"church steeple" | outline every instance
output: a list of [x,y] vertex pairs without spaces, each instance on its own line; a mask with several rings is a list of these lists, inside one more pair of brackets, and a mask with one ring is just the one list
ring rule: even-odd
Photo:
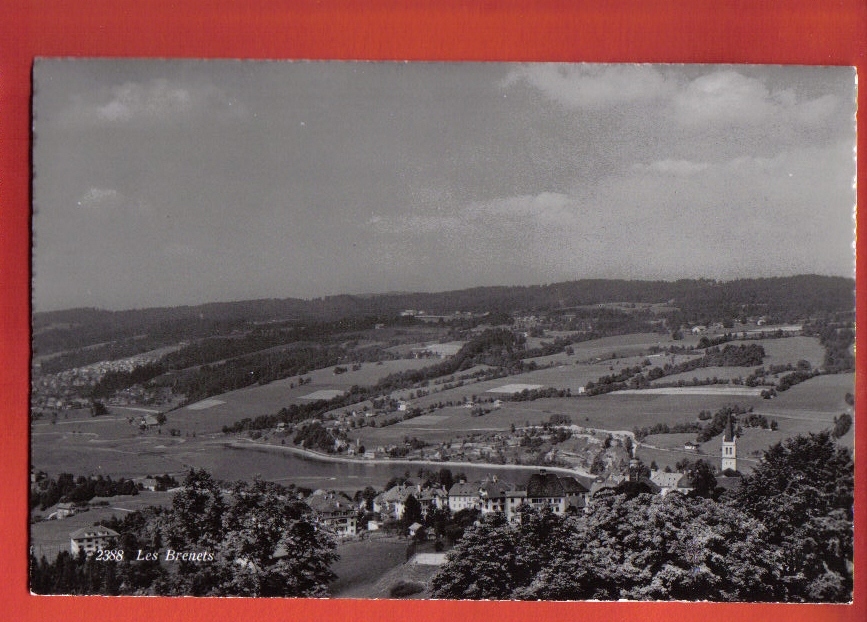
[[725,471],[729,469],[733,471],[737,471],[737,438],[734,433],[733,428],[732,416],[729,414],[722,441],[721,456],[721,470]]

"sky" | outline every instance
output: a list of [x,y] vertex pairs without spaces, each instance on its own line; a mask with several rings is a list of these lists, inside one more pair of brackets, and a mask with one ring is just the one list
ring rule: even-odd
[[432,292],[486,285],[529,285],[589,278],[661,279],[704,278],[724,280],[809,273],[852,277],[854,273],[855,69],[846,67],[449,63],[90,59],[40,59],[34,67],[33,135],[33,311],[81,307],[125,309],[236,300],[411,291]]

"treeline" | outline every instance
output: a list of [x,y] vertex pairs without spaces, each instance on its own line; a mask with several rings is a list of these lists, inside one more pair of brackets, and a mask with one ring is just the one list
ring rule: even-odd
[[264,384],[279,379],[305,374],[312,370],[334,365],[342,361],[346,355],[345,349],[339,346],[306,346],[277,353],[271,352],[259,353],[233,359],[219,364],[207,365],[194,369],[182,371],[173,374],[160,381],[167,384],[175,394],[185,396],[188,403],[200,400],[215,395],[257,384]]
[[648,366],[649,360],[642,365],[624,368],[620,372],[600,377],[597,381],[588,382],[586,386],[586,394],[591,396],[603,394],[619,390],[648,388],[651,382],[669,376],[709,367],[747,367],[760,364],[765,356],[764,348],[756,343],[746,345],[728,345],[723,348],[711,347],[706,350],[703,356],[674,365],[670,364],[649,369],[646,376],[642,373],[643,368]]
[[838,373],[849,372],[855,370],[855,364],[852,347],[854,343],[855,335],[850,322],[819,321],[809,323],[804,326],[804,334],[817,336],[826,351],[823,364],[826,373]]
[[46,475],[42,474],[31,489],[30,498],[30,509],[39,507],[42,511],[60,502],[85,503],[96,497],[110,497],[120,495],[138,495],[138,486],[131,480],[121,478],[114,480],[109,476],[80,476],[76,478],[72,473],[60,473],[56,479]]
[[110,397],[116,392],[138,384],[144,384],[166,372],[166,367],[161,363],[152,363],[139,366],[129,371],[107,371],[97,384],[92,387],[90,396],[95,399],[102,399]]
[[[646,492],[636,481],[606,494],[597,494],[585,512],[562,516],[524,507],[520,522],[508,523],[502,514],[487,514],[469,527],[432,580],[434,598],[467,599],[576,600],[664,600],[742,602],[850,602],[852,595],[854,469],[850,451],[837,446],[827,432],[796,437],[770,447],[753,473],[741,479],[739,488],[714,500],[712,475],[688,495],[673,492],[663,496]],[[701,480],[702,473],[693,468],[690,481]]]
[[571,388],[559,389],[551,387],[536,389],[524,389],[519,392],[513,393],[507,396],[506,400],[515,402],[528,401],[532,401],[545,398],[560,398],[571,397]]
[[507,368],[512,374],[523,369],[521,357],[525,340],[508,329],[489,329],[471,339],[452,357],[448,358],[437,364],[419,369],[402,371],[390,374],[379,380],[374,387],[374,391],[383,394],[424,384],[438,378],[451,375],[478,365],[488,365],[499,368]]
[[736,435],[740,435],[739,420],[744,427],[759,427],[765,429],[776,429],[777,425],[776,421],[769,420],[763,415],[752,413],[752,407],[746,407],[736,404],[724,406],[712,415],[709,411],[701,411],[698,416],[699,421],[676,423],[677,424],[657,423],[652,426],[634,427],[632,431],[637,440],[641,441],[648,436],[658,434],[691,433],[697,433],[697,442],[703,443],[717,436],[723,432],[730,418]]
[[854,279],[810,275],[790,277],[750,279],[721,282],[706,279],[670,281],[585,280],[538,286],[512,287],[483,287],[439,293],[388,294],[365,296],[344,295],[313,299],[258,300],[180,307],[119,311],[80,309],[34,314],[34,349],[41,354],[73,349],[145,334],[155,342],[173,343],[190,337],[222,334],[251,322],[318,321],[360,316],[391,317],[406,309],[423,309],[432,314],[449,314],[457,310],[496,314],[500,318],[519,310],[534,312],[620,301],[642,303],[670,303],[680,310],[670,315],[670,325],[689,323],[707,324],[729,318],[763,315],[774,321],[784,322],[839,313],[851,313],[854,308]]
[[297,432],[292,443],[296,445],[301,444],[304,449],[314,449],[330,453],[334,452],[335,439],[320,423],[314,422],[303,427]]
[[[30,557],[30,588],[36,594],[97,594],[114,595],[320,597],[328,594],[328,585],[335,577],[329,566],[337,559],[335,538],[317,520],[310,507],[295,498],[294,491],[270,482],[235,483],[226,496],[206,471],[189,471],[181,491],[173,497],[171,508],[152,507],[105,523],[121,535],[114,552],[121,551],[121,560],[99,561],[95,556],[74,558],[67,552],[60,553],[54,561]],[[167,550],[198,555],[197,559],[167,559]],[[157,559],[136,559],[139,551],[157,553]]]

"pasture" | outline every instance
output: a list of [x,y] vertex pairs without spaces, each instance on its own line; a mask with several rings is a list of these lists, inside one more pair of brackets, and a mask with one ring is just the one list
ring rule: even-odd
[[823,365],[825,351],[816,337],[796,336],[776,339],[765,339],[754,341],[734,342],[747,344],[756,343],[763,347],[767,356],[762,364],[766,367],[774,365],[783,365],[787,363],[795,364],[801,359],[809,361],[813,368],[819,368]]

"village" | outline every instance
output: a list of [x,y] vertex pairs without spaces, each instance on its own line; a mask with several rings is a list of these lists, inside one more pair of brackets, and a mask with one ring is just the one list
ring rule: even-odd
[[[478,517],[501,512],[508,522],[520,521],[523,507],[550,511],[556,515],[574,514],[587,511],[597,496],[620,492],[629,487],[651,494],[689,494],[699,486],[710,487],[719,494],[736,487],[741,480],[737,470],[737,440],[730,420],[721,441],[721,459],[718,469],[708,466],[698,474],[648,468],[632,457],[623,472],[595,478],[571,475],[564,468],[553,471],[543,468],[519,482],[509,482],[493,474],[482,480],[468,481],[463,475],[455,482],[450,470],[445,468],[423,479],[418,477],[398,477],[393,485],[380,492],[369,487],[352,497],[343,491],[318,489],[307,495],[296,493],[313,512],[316,522],[342,540],[362,539],[378,533],[401,536],[417,542],[435,541],[437,553],[443,551],[445,538],[451,533],[450,544],[455,544],[454,517]],[[114,548],[121,534],[99,523],[70,532],[70,554],[90,556]],[[173,477],[139,478],[132,482],[142,491],[175,493],[183,489]],[[87,502],[59,502],[44,520],[63,520],[92,509]],[[440,564],[445,557],[426,555],[426,563]],[[701,480],[709,472],[713,472],[712,483]],[[108,505],[106,501],[96,501],[93,507]],[[232,495],[231,489],[222,489],[223,495]]]

